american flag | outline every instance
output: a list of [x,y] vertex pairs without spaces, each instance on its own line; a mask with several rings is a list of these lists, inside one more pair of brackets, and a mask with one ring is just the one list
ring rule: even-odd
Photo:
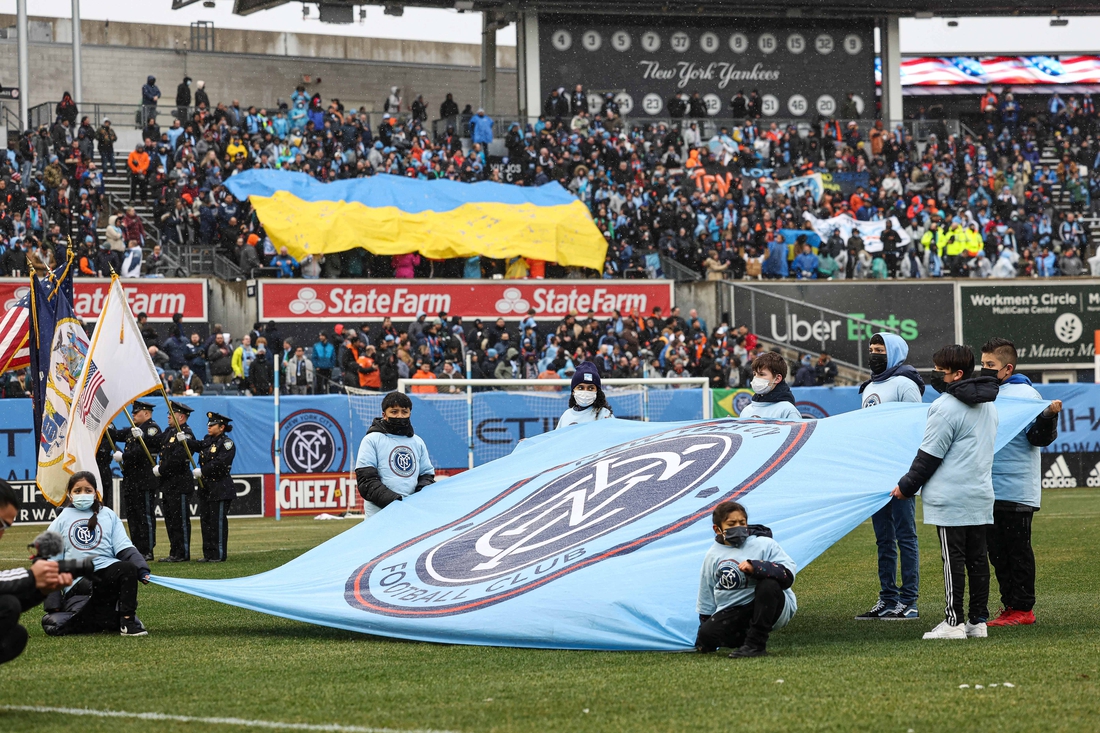
[[29,332],[30,312],[29,293],[18,300],[5,312],[0,320],[0,374],[9,371],[16,371],[28,367],[30,363]]
[[98,369],[95,363],[89,359],[87,363],[88,369],[79,407],[81,421],[86,424],[90,413],[98,404],[97,394],[105,381],[103,375]]

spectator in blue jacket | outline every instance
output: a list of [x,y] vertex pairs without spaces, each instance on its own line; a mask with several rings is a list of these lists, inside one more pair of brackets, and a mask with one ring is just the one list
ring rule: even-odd
[[787,256],[787,246],[782,235],[778,233],[774,240],[768,244],[768,251],[762,266],[762,274],[767,279],[774,279],[785,278],[789,276]]
[[294,257],[289,254],[287,247],[283,246],[277,256],[272,259],[270,266],[279,269],[278,278],[291,278],[295,277],[300,264]]
[[1036,257],[1036,269],[1039,277],[1052,277],[1057,274],[1056,263],[1056,257],[1047,247],[1043,247],[1040,255]]
[[325,394],[327,390],[327,383],[331,379],[333,369],[335,365],[335,350],[326,333],[322,330],[318,337],[318,341],[313,345],[311,358],[314,368],[314,394]]
[[484,109],[479,108],[476,115],[471,119],[470,126],[472,142],[481,144],[487,147],[493,140],[493,119],[487,116]]
[[811,246],[808,242],[804,242],[802,246],[802,253],[795,258],[793,264],[793,269],[797,279],[816,279],[819,262],[818,256],[814,254]]

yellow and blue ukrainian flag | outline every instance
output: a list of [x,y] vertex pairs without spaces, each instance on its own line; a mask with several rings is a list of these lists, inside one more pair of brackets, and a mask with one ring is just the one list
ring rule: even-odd
[[430,259],[482,256],[503,259],[516,256],[602,270],[608,245],[593,221],[587,208],[556,182],[534,188],[491,182],[465,183],[446,180],[425,181],[390,175],[382,175],[323,184],[302,173],[253,169],[231,177],[225,185],[239,199],[248,198],[276,249],[285,246],[294,257],[334,253],[360,247],[383,256],[416,252]]

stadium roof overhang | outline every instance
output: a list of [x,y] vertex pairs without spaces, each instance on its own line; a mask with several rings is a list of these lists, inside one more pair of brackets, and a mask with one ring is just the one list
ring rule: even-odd
[[[308,4],[349,6],[370,4],[394,7],[426,7],[474,10],[561,12],[602,14],[613,13],[677,15],[689,16],[724,15],[798,17],[842,17],[846,15],[879,16],[945,16],[949,17],[987,15],[1007,16],[1018,15],[1079,15],[1100,13],[1100,0],[1068,0],[1058,3],[1036,3],[1023,6],[1016,0],[832,0],[828,3],[786,2],[781,0],[765,4],[755,0],[697,0],[693,2],[674,2],[670,0],[513,0],[395,0],[366,3],[359,0],[305,0]],[[234,14],[245,15],[301,0],[234,0]],[[183,8],[200,0],[173,0],[173,9]]]

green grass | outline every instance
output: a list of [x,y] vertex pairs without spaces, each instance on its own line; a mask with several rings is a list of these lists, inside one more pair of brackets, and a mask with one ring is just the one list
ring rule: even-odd
[[[1047,491],[1033,530],[1038,563],[1037,626],[991,630],[989,640],[923,642],[919,636],[942,618],[942,571],[935,534],[922,526],[922,620],[914,623],[855,623],[851,616],[868,608],[877,593],[874,541],[868,521],[798,576],[799,611],[791,625],[773,635],[770,658],[732,661],[723,655],[541,651],[436,645],[388,640],[296,623],[206,601],[154,586],[141,588],[140,613],[152,635],[139,639],[104,636],[45,638],[36,611],[23,616],[32,636],[24,656],[0,668],[4,704],[80,707],[182,715],[451,731],[910,731],[1100,731],[1100,572],[1095,559],[1100,537],[1100,490]],[[234,577],[273,568],[348,527],[348,523],[289,518],[277,528],[271,520],[233,520],[229,562],[222,565],[157,566],[155,571],[192,577]],[[55,731],[94,732],[255,730],[227,726],[0,712],[0,731]],[[0,541],[0,568],[18,564],[24,546],[40,527],[16,527]],[[1012,681],[1014,689],[987,685]]]

